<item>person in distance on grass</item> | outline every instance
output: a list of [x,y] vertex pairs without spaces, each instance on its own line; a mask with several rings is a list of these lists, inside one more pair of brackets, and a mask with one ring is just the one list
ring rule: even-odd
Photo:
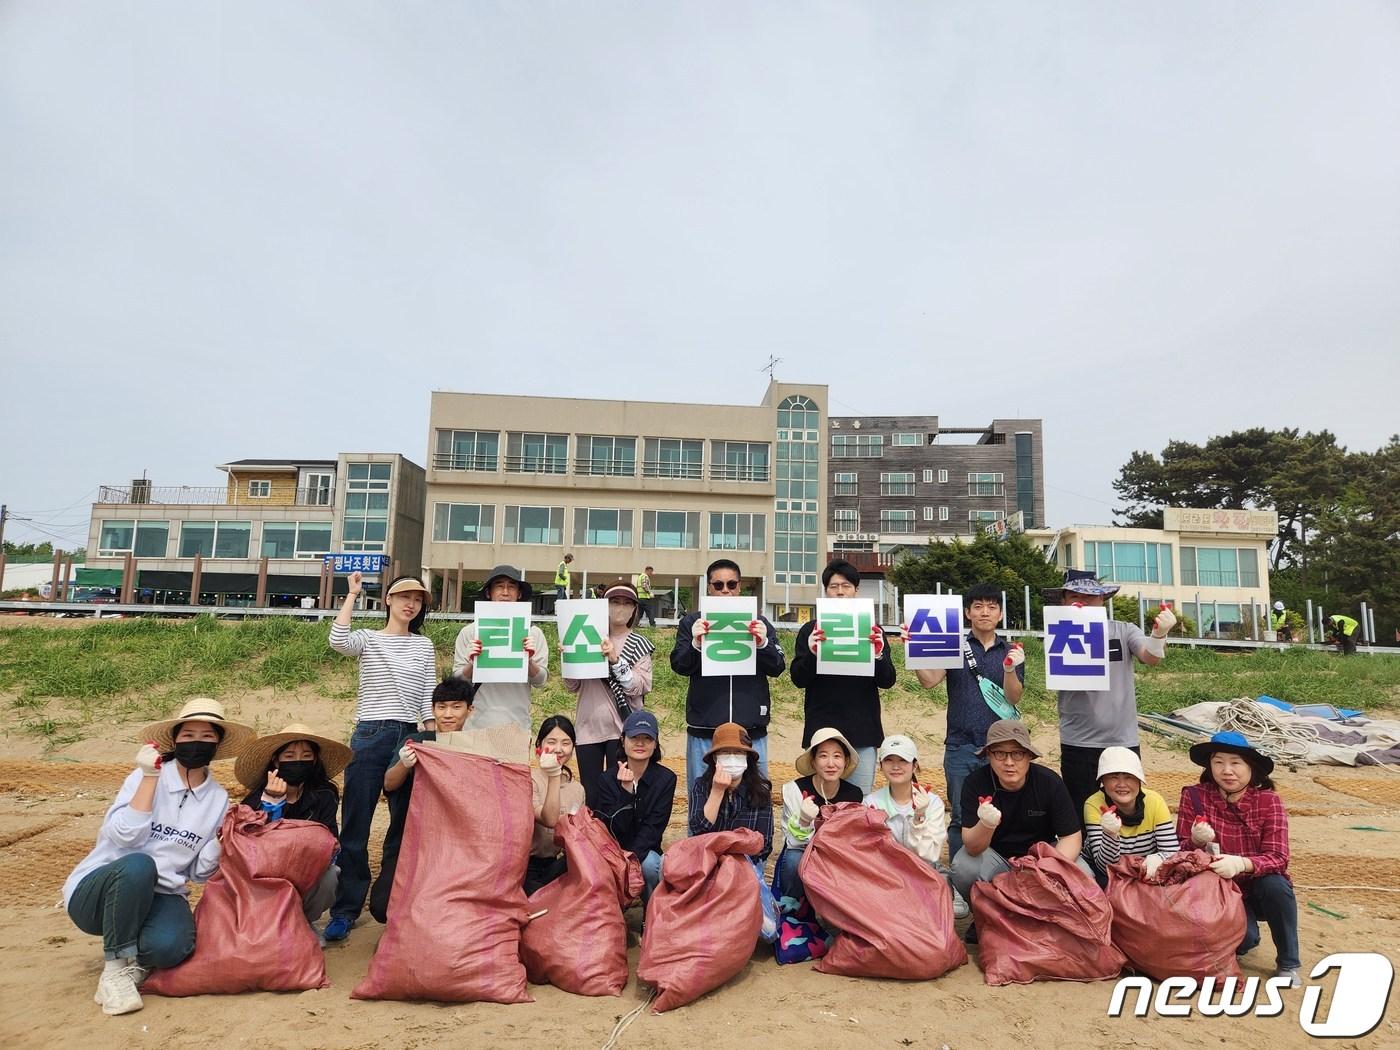
[[228,794],[209,774],[210,761],[234,757],[254,735],[250,728],[227,720],[219,701],[200,697],[187,702],[175,718],[149,725],[140,734],[147,741],[136,754],[134,771],[128,775],[104,817],[93,850],[72,870],[61,891],[68,915],[83,932],[103,937],[104,967],[94,999],[109,1016],[141,1010],[143,1004],[138,988],[151,968],[171,968],[186,959],[195,947],[195,928],[187,898],[189,881],[203,882],[217,870],[222,850],[217,834],[228,807]]
[[1107,882],[1107,868],[1123,855],[1143,856],[1147,876],[1152,877],[1165,858],[1180,851],[1180,844],[1172,816],[1162,796],[1146,787],[1142,763],[1137,754],[1126,748],[1110,746],[1100,754],[1098,770],[1101,790],[1088,798],[1083,808],[1086,841],[1084,851],[1095,870],[1095,876],[1103,887]]
[[435,729],[412,733],[407,736],[384,776],[384,788],[388,802],[390,823],[385,836],[380,867],[369,896],[369,910],[376,921],[387,922],[387,910],[390,900],[411,797],[413,772],[417,762],[415,744],[436,740],[439,733],[448,733],[460,731],[472,714],[474,695],[479,686],[448,673],[435,687],[432,696],[432,712]]
[[[818,674],[817,669],[817,652],[825,636],[820,623],[808,622],[798,630],[791,667],[792,684],[805,691],[803,745],[809,748],[816,729],[827,727],[839,730],[850,745],[857,749],[857,768],[848,778],[865,794],[873,790],[877,749],[884,736],[881,714],[880,690],[892,687],[896,680],[896,670],[882,628],[876,623],[870,635],[875,654],[874,676],[870,677]],[[853,598],[859,595],[860,572],[845,560],[836,560],[827,565],[821,576],[825,596],[831,598]]]
[[660,763],[659,728],[655,715],[646,709],[630,714],[622,729],[621,749],[625,757],[611,770],[604,773],[599,782],[595,810],[622,847],[640,858],[645,884],[643,899],[648,900],[659,881],[662,861],[662,838],[671,818],[677,779],[676,774]]
[[[275,734],[260,737],[245,748],[235,764],[235,775],[248,791],[242,803],[266,813],[268,824],[284,818],[311,821],[324,825],[338,840],[337,812],[341,796],[332,779],[346,768],[353,754],[346,745],[315,734],[306,724],[292,723]],[[334,857],[317,883],[303,897],[303,909],[308,922],[313,924],[335,903],[340,873]]]
[[350,573],[347,595],[330,630],[330,646],[338,652],[359,657],[355,729],[349,743],[354,756],[345,771],[341,824],[340,881],[332,916],[323,933],[325,941],[345,941],[363,906],[371,884],[368,845],[372,820],[384,783],[385,773],[408,734],[417,730],[421,718],[424,729],[435,729],[430,698],[437,677],[434,644],[420,632],[431,594],[418,577],[397,577],[384,592],[386,621],[382,630],[350,630],[355,603],[362,588],[362,574]]
[[573,722],[566,716],[554,715],[545,719],[536,736],[537,769],[532,770],[533,800],[535,819],[534,835],[524,883],[527,896],[567,871],[566,860],[556,843],[553,829],[561,816],[578,812],[585,804],[584,790],[567,765],[575,750],[576,732]]
[[1189,749],[1192,762],[1203,767],[1200,783],[1183,788],[1177,816],[1176,832],[1183,842],[1219,853],[1210,867],[1221,877],[1233,879],[1242,891],[1247,915],[1245,936],[1236,953],[1242,956],[1260,943],[1259,919],[1267,921],[1277,954],[1275,976],[1288,978],[1290,987],[1301,986],[1296,896],[1288,872],[1290,848],[1287,812],[1270,779],[1274,761],[1250,746],[1245,737],[1236,732],[1221,732]]
[[849,779],[857,769],[858,760],[856,748],[836,729],[823,726],[812,733],[810,746],[798,756],[795,763],[798,779],[784,785],[782,819],[784,842],[778,861],[778,884],[783,896],[798,899],[804,895],[798,868],[815,831],[821,807],[830,804],[864,801],[865,795],[861,788]]

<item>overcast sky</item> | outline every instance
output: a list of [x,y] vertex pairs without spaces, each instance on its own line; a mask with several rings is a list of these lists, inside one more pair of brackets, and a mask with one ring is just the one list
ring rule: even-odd
[[1400,423],[1400,3],[1005,3],[131,3],[10,0],[0,5],[0,502],[43,526],[12,522],[6,538],[82,541],[95,488],[149,472],[156,484],[219,485],[215,464],[249,456],[329,457],[341,450],[396,450],[425,463],[431,389],[757,404],[771,353],[783,380],[830,384],[832,414],[931,413],[964,427],[1015,414],[1045,418],[1046,497],[1051,524],[1110,521],[1115,473],[1131,452],[1255,425],[1332,429],[1351,448],[1376,448]]

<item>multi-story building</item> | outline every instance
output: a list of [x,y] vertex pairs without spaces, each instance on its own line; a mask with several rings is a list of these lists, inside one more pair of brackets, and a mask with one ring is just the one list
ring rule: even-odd
[[1123,595],[1143,598],[1150,607],[1168,601],[1198,625],[1202,634],[1244,632],[1252,634],[1257,617],[1261,627],[1271,603],[1268,573],[1270,545],[1277,536],[1278,522],[1276,511],[1165,508],[1163,530],[1096,525],[1072,525],[1058,530],[1042,529],[1028,533],[1060,567],[1093,570],[1103,580],[1119,584]]
[[573,591],[651,567],[656,588],[690,590],[693,601],[707,564],[727,555],[740,565],[748,588],[767,607],[779,612],[813,605],[826,549],[821,462],[827,387],[774,382],[758,406],[745,406],[433,392],[430,412],[427,523],[422,562],[443,608],[461,609],[492,566],[503,563],[520,566],[541,595],[540,608],[548,608],[549,583],[564,553],[575,554]]
[[[132,556],[136,563],[135,593],[138,600],[177,604],[252,604],[256,599],[261,574],[266,604],[287,605],[318,594],[325,553],[382,553],[399,572],[419,572],[423,538],[424,468],[394,453],[342,453],[335,460],[247,459],[220,465],[227,477],[221,486],[157,486],[143,478],[124,485],[103,485],[92,511],[86,563],[90,569],[121,569]],[[199,561],[199,595],[190,600],[197,556]]]
[[828,421],[827,491],[832,555],[849,559],[862,568],[882,566],[902,548],[925,545],[930,539],[966,538],[993,523],[1007,519],[1026,529],[1044,523],[1042,424],[1039,419],[997,419],[980,428],[942,427],[938,416],[832,416]]

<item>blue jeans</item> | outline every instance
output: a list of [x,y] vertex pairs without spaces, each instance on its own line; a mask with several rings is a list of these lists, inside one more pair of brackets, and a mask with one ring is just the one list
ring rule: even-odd
[[68,906],[69,916],[82,932],[103,936],[104,957],[108,960],[134,958],[145,968],[168,968],[179,964],[194,951],[195,929],[188,901],[183,895],[157,892],[157,868],[150,855],[140,852],[128,854],[90,872],[76,885]]
[[877,763],[876,760],[878,748],[873,747],[856,748],[857,766],[849,780],[857,786],[866,794],[872,793]]
[[[712,739],[687,733],[686,769],[687,785],[687,796],[695,781],[706,771],[704,755],[710,750]],[[768,777],[768,760],[767,735],[752,739],[752,746],[758,754],[758,768],[764,777]]]
[[654,850],[649,852],[642,860],[641,865],[644,880],[643,897],[643,905],[647,902],[660,881],[662,866],[662,855]]
[[1241,883],[1247,918],[1245,936],[1236,953],[1244,954],[1259,944],[1261,937],[1258,923],[1260,919],[1268,923],[1276,951],[1276,963],[1279,968],[1295,969],[1300,966],[1298,934],[1298,912],[1293,886],[1283,875],[1269,874]]
[[406,736],[417,729],[414,723],[393,721],[358,722],[350,741],[353,757],[344,774],[339,864],[340,876],[336,899],[331,909],[332,918],[345,918],[353,923],[363,908],[370,886],[368,842],[372,820],[383,788],[384,776]]
[[963,783],[972,772],[986,764],[985,760],[976,756],[977,745],[972,744],[946,745],[943,766],[945,773],[948,809],[950,814],[950,824],[948,830],[948,847],[950,863],[957,855],[962,845],[961,800]]
[[783,897],[798,899],[804,895],[804,889],[799,872],[800,864],[806,851],[787,846],[780,855],[778,861],[778,887]]

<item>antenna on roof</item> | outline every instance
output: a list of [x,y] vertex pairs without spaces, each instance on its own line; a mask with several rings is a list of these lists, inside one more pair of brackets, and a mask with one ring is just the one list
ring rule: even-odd
[[777,365],[782,362],[781,358],[774,357],[770,355],[768,362],[759,369],[768,373],[771,383],[775,378],[774,372]]

